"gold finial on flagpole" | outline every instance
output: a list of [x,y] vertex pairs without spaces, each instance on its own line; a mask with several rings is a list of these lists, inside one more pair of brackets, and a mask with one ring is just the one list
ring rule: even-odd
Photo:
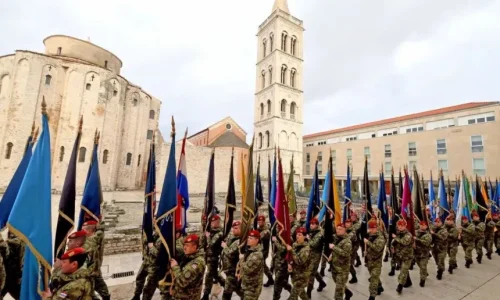
[[172,116],[171,119],[171,127],[172,125],[171,137],[174,137],[175,135],[175,123],[174,116]]

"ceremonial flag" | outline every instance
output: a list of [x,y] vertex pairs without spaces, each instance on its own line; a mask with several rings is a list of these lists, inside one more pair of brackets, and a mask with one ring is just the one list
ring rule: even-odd
[[275,212],[274,210],[276,183],[276,163],[274,159],[274,162],[273,169],[271,169],[271,162],[269,156],[268,159],[268,190],[269,194],[268,199],[268,211],[269,219],[274,237]]
[[411,194],[411,198],[413,206],[414,212],[414,216],[419,219],[416,221],[424,221],[428,222],[429,221],[427,217],[425,202],[423,195],[422,188],[422,182],[421,182],[417,171],[415,167],[413,171],[413,172],[415,180],[414,180]]
[[317,165],[318,167],[318,161],[316,161],[315,164],[314,174],[310,193],[307,211],[306,218],[306,229],[308,233],[310,230],[310,222],[312,218],[313,218],[319,213],[320,207],[319,183]]
[[[285,245],[292,245],[291,236],[291,228],[290,219],[289,204],[287,201],[285,193],[284,184],[283,171],[281,159],[279,156],[279,149],[278,152],[278,181],[275,210],[276,214],[276,221],[279,225],[279,231],[278,236]],[[290,261],[290,252],[287,255],[287,260]]]
[[456,180],[454,196],[453,201],[453,209],[456,215],[458,213],[459,203],[459,190],[460,188],[459,181],[461,185],[461,182],[460,177],[457,177]]
[[89,219],[94,219],[92,220],[98,221],[101,214],[101,204],[103,199],[100,179],[99,168],[98,153],[99,137],[98,133],[94,141],[94,145],[88,179],[85,186],[82,200],[78,226],[78,230],[81,230],[83,223]]
[[182,145],[177,174],[177,198],[176,221],[176,228],[182,229],[182,233],[185,234],[187,225],[187,216],[186,214],[189,207],[189,194],[186,161],[185,147],[186,143],[188,130],[186,128],[184,139],[183,137]]
[[401,214],[407,223],[407,228],[412,235],[415,236],[414,219],[413,207],[412,202],[412,196],[410,188],[408,171],[405,167],[404,171],[405,175],[403,189],[403,193],[401,210]]
[[159,285],[172,285],[172,279],[170,269],[170,259],[175,258],[176,243],[175,228],[176,221],[175,218],[175,213],[177,205],[176,160],[175,162],[175,124],[172,116],[172,122],[171,143],[167,166],[156,216],[155,229],[159,236],[161,244],[156,260],[157,272],[157,278],[159,281]]
[[[211,227],[211,223],[210,219],[215,213],[214,209],[215,197],[215,184],[214,171],[215,173],[214,166],[215,149],[213,147],[209,164],[209,169],[207,183],[205,196],[204,203],[204,207],[202,217],[202,225],[204,228],[204,232],[210,232]],[[203,220],[203,217],[206,218],[206,221]]]
[[258,218],[257,218],[260,205],[262,205],[264,200],[263,198],[263,194],[261,181],[260,174],[260,155],[258,161],[256,180],[255,189],[255,197],[254,218],[254,229],[258,229]]
[[297,208],[295,191],[294,186],[294,173],[293,154],[292,157],[290,164],[290,172],[289,176],[286,190],[287,194],[287,200],[289,204],[290,215],[291,214],[295,216],[297,213]]
[[489,199],[494,202],[495,202],[494,195],[494,191],[490,177],[488,180],[489,186]]
[[82,125],[83,119],[81,118],[79,122],[79,127],[72,151],[72,153],[69,161],[65,179],[62,190],[59,205],[59,213],[55,238],[54,249],[54,259],[59,258],[63,255],[66,249],[66,244],[67,238],[74,228],[75,222],[76,179],[76,172],[78,152],[82,131]]
[[253,153],[254,143],[255,137],[253,137],[249,150],[247,167],[248,169],[246,180],[246,184],[245,197],[242,201],[242,208],[241,213],[242,219],[241,224],[240,247],[240,252],[243,251],[244,253],[244,246],[246,246],[248,234],[250,233],[253,222],[255,215],[255,203],[253,175]]
[[388,230],[389,226],[389,219],[387,211],[387,199],[385,187],[385,183],[383,169],[382,169],[379,177],[379,191],[377,207],[379,211],[381,220],[383,221],[385,228],[385,230]]
[[499,211],[500,213],[500,186],[498,183],[498,179],[496,179],[495,189],[493,199],[494,204],[491,206],[495,209],[493,211],[498,213]]
[[437,209],[437,214],[441,219],[443,223],[444,223],[446,219],[449,214],[450,208],[448,202],[448,198],[445,189],[444,177],[441,169],[440,173],[438,191],[438,195],[439,205]]
[[[334,212],[335,207],[334,204],[334,190],[333,186],[332,181],[329,180],[328,186],[326,192],[325,198],[323,199],[324,203],[325,211],[324,219],[325,217],[324,228],[324,244],[323,255],[329,256],[331,252],[329,245],[333,243],[333,239],[334,227],[333,229],[335,219]],[[328,174],[333,175],[332,158],[331,153],[328,163]]]
[[142,228],[143,233],[148,243],[154,243],[153,233],[154,231],[154,222],[153,218],[155,213],[156,199],[156,166],[155,153],[154,136],[150,146],[150,153],[148,163],[147,173],[147,177],[145,189],[145,198],[143,219]]
[[391,245],[392,239],[392,234],[396,234],[397,232],[397,228],[396,224],[399,219],[399,215],[400,211],[398,198],[394,177],[394,169],[392,169],[391,176],[391,193],[390,197],[391,209],[391,214],[389,215],[390,219],[389,234],[389,245]]
[[244,158],[243,153],[241,153],[240,160],[241,165],[240,165],[241,183],[241,192],[242,200],[243,202],[245,198],[246,200],[246,178],[244,162]]
[[331,183],[333,188],[333,196],[334,212],[335,226],[342,224],[342,210],[340,204],[338,186],[334,173],[332,171],[331,175],[332,181]]
[[[399,177],[398,188],[399,186],[398,193],[398,203],[400,207],[402,205],[403,191],[404,187],[404,183],[401,171],[401,167],[399,170]],[[398,211],[399,213],[399,210]]]
[[[432,170],[430,174],[430,179],[428,185],[428,195],[429,203],[428,203],[431,215],[431,219],[433,220],[435,219],[437,215],[436,208],[436,197],[435,192],[433,187]],[[422,186],[423,184],[423,179],[422,181]]]
[[330,172],[328,169],[324,180],[322,196],[321,198],[322,200],[322,206],[320,210],[320,212],[318,216],[318,221],[321,222],[324,220],[327,210],[327,205],[329,197],[328,195],[329,191],[329,188],[331,184],[330,176]]
[[32,129],[32,134],[28,137],[27,145],[22,159],[17,168],[0,201],[0,232],[6,227],[9,216],[14,205],[16,199],[31,158],[32,156],[32,150],[34,142],[33,135],[34,133]]
[[458,203],[456,219],[456,224],[457,226],[461,226],[461,220],[462,216],[466,216],[470,221],[470,211],[468,207],[468,204],[466,194],[466,178],[464,173],[462,171],[462,176],[458,194]]
[[41,299],[41,293],[48,288],[53,256],[52,252],[51,211],[51,156],[50,135],[45,100],[42,99],[42,132],[26,171],[8,220],[7,226],[10,232],[17,236],[26,246],[24,252],[20,299],[27,300],[36,300]]
[[343,219],[344,221],[350,218],[350,214],[349,214],[352,201],[351,190],[351,167],[348,160],[347,169],[347,177],[345,185],[344,200],[344,204]]
[[486,203],[481,192],[481,184],[479,179],[476,174],[476,182],[475,190],[477,207],[477,211],[479,215],[481,221],[484,221],[488,212],[487,204]]
[[232,150],[231,162],[230,165],[229,176],[228,189],[226,197],[225,213],[224,224],[224,229],[223,233],[225,238],[230,232],[232,227],[234,217],[234,212],[236,209],[236,196],[235,191],[234,172],[233,168],[234,156],[234,147]]
[[[368,171],[368,166],[367,157],[365,157],[364,171],[363,184],[363,202],[365,203],[366,207],[366,211],[363,218],[361,228],[361,232],[362,238],[363,238],[367,237],[368,233],[367,232],[367,225],[373,214],[373,212],[371,200],[371,195],[369,182]],[[364,241],[360,242],[361,246],[364,247]]]
[[449,175],[447,178],[447,196],[448,206],[450,209],[450,213],[452,208],[453,210],[453,202],[451,186],[449,178]]
[[489,207],[490,203],[490,198],[488,190],[488,184],[485,178],[485,182],[483,183],[480,177],[479,177],[481,193],[483,197],[483,199],[486,205],[485,208]]

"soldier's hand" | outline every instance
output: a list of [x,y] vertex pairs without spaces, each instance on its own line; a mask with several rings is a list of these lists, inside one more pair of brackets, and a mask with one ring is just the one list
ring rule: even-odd
[[240,260],[244,258],[244,254],[240,254],[239,257]]
[[42,299],[47,299],[51,297],[52,295],[51,291],[47,289],[47,290],[42,292]]
[[274,241],[275,243],[277,239],[274,235],[272,238],[273,243]]
[[335,245],[332,243],[330,243],[329,246],[330,249],[333,249]]
[[205,236],[208,238],[210,235],[210,233],[209,232],[205,232]]
[[59,268],[61,267],[62,263],[62,261],[61,260],[57,258],[53,265],[54,269]]
[[417,237],[415,236],[413,236],[413,240],[416,240]]
[[221,245],[222,248],[226,248],[227,246],[228,245],[224,242],[222,242]]
[[287,250],[289,251],[293,249],[292,246],[288,245],[286,245]]
[[307,233],[306,237],[309,241],[310,239],[310,235],[308,234]]
[[149,249],[153,248],[154,244],[152,243],[148,243],[148,247]]
[[292,272],[293,270],[291,265],[289,263],[288,265],[288,272]]
[[392,237],[395,238],[396,238],[396,234],[392,234]]
[[171,259],[170,262],[170,266],[173,267],[177,266],[178,264],[176,260],[175,259]]
[[367,243],[369,240],[366,238],[364,238],[364,243]]

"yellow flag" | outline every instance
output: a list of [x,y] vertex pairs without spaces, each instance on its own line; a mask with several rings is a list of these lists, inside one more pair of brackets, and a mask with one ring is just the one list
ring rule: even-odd
[[332,179],[333,194],[335,218],[335,225],[337,226],[341,224],[342,224],[342,216],[340,203],[339,199],[339,195],[337,182],[335,176],[332,171],[331,177]]
[[241,153],[240,161],[241,163],[241,168],[240,166],[241,172],[241,192],[243,203],[245,198],[246,200],[246,177],[245,173],[244,160],[243,153]]

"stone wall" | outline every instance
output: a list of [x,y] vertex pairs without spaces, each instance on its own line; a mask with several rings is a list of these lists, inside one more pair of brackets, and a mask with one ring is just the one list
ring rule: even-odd
[[104,245],[104,255],[121,254],[125,253],[138,252],[142,251],[142,246],[141,235],[113,234],[108,235],[110,236],[105,236]]

